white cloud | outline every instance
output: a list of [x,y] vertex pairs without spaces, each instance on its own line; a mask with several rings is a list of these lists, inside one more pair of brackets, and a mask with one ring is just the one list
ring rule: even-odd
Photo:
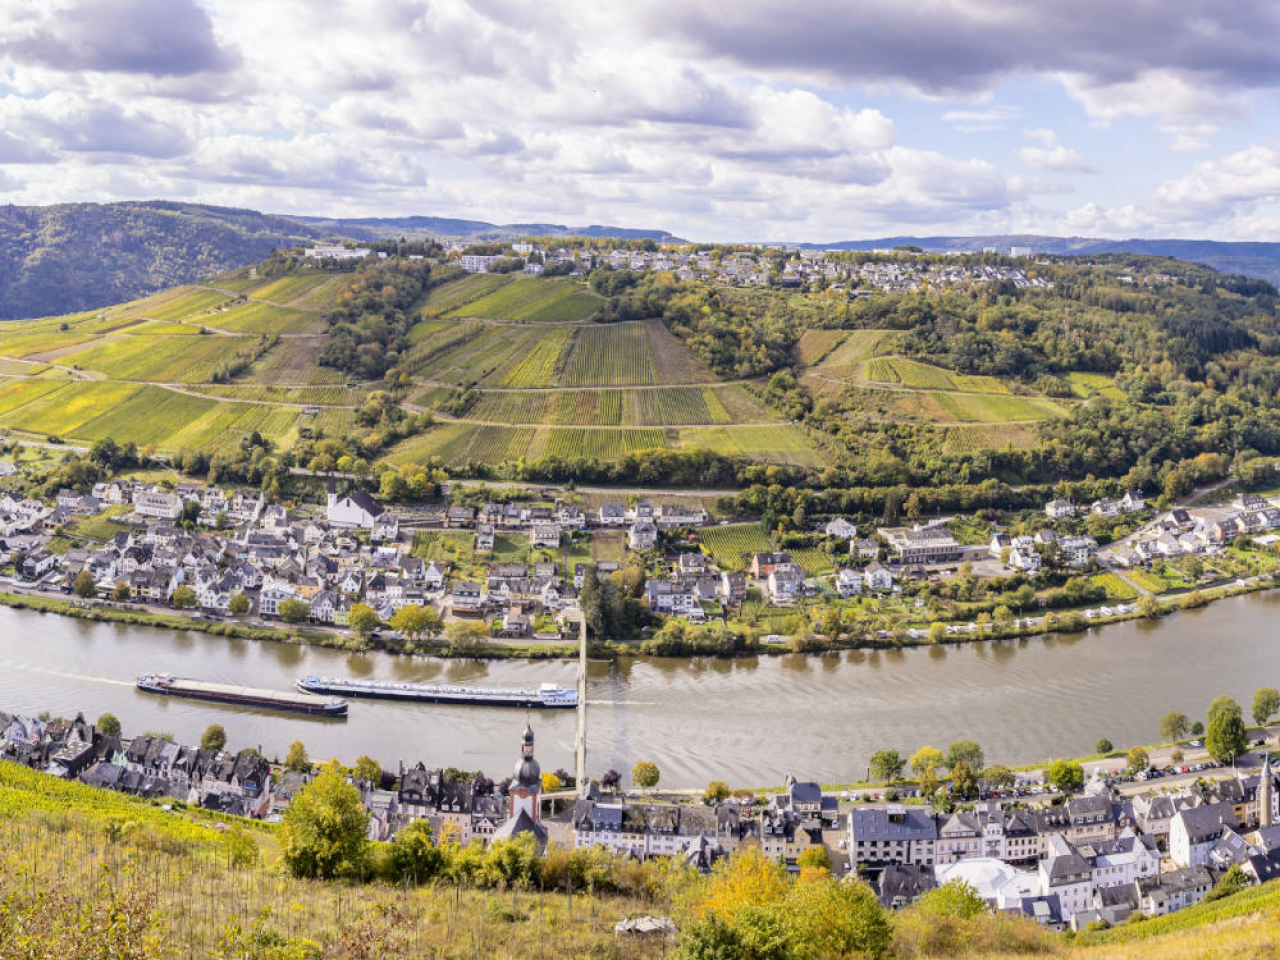
[[1055,131],[1047,128],[1026,131],[1026,136],[1042,145],[1037,147],[1031,146],[1023,148],[1018,152],[1023,164],[1038,170],[1063,173],[1070,172],[1093,172],[1080,153],[1061,144]]

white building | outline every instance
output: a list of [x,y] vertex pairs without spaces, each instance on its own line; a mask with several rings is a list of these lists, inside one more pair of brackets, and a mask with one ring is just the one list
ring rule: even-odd
[[178,519],[182,515],[183,501],[177,495],[154,489],[148,490],[139,488],[134,490],[133,499],[134,509],[139,515],[171,520]]
[[339,527],[357,527],[365,529],[372,529],[374,525],[385,512],[373,497],[363,490],[357,490],[338,498],[331,480],[327,497],[326,518],[331,525]]

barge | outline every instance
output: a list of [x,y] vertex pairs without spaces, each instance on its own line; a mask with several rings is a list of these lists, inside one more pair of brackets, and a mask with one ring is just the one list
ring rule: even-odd
[[257,709],[288,712],[327,718],[346,718],[348,707],[346,701],[332,697],[320,699],[291,692],[261,689],[176,677],[165,674],[138,676],[135,687],[145,692]]
[[322,677],[302,677],[297,682],[298,689],[306,693],[332,695],[355,698],[362,697],[407,702],[421,702],[532,708],[575,708],[578,704],[577,689],[559,687],[551,683],[542,683],[536,688],[482,687],[451,684],[439,684],[347,679]]

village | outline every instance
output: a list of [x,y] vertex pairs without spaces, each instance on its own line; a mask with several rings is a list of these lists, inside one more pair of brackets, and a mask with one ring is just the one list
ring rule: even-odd
[[[734,791],[713,782],[703,797],[623,789],[616,770],[581,786],[564,770],[544,774],[535,756],[535,734],[526,723],[510,777],[496,782],[482,774],[403,763],[394,771],[357,767],[349,774],[369,815],[369,839],[385,841],[414,821],[428,820],[437,843],[482,844],[528,835],[537,849],[598,847],[633,859],[671,858],[704,872],[732,853],[752,849],[794,872],[813,863],[871,882],[885,907],[902,908],[938,885],[962,879],[995,910],[1022,914],[1054,929],[1081,929],[1092,923],[1120,924],[1132,915],[1162,916],[1202,900],[1229,871],[1239,883],[1258,884],[1280,875],[1280,786],[1267,754],[1241,756],[1236,770],[1176,753],[1165,767],[1145,766],[1136,782],[1166,775],[1178,780],[1170,788],[1135,791],[1134,765],[1093,764],[1092,775],[1070,787],[1046,781],[1045,770],[1017,774],[995,765],[967,786],[958,761],[939,794],[924,802],[913,785],[834,792],[788,775],[781,791]],[[161,734],[128,738],[86,722],[0,714],[0,759],[105,789],[145,798],[169,810],[184,804],[231,815],[278,822],[313,770],[300,744],[283,766],[254,752],[178,745]]]
[[[1280,511],[1264,496],[1245,492],[1230,503],[1156,510],[1137,490],[1079,506],[1064,497],[1048,501],[1040,514],[926,517],[898,525],[860,525],[845,517],[816,518],[805,531],[773,539],[758,522],[718,520],[698,498],[598,498],[592,503],[550,490],[525,499],[500,490],[403,507],[388,508],[359,487],[340,492],[331,477],[320,502],[267,503],[259,493],[188,482],[157,484],[118,479],[97,483],[88,494],[62,489],[51,503],[7,493],[0,497],[0,563],[9,564],[14,591],[77,595],[77,601],[143,605],[260,626],[301,624],[318,630],[347,631],[354,607],[365,606],[388,636],[403,642],[395,616],[406,607],[430,613],[427,635],[457,621],[494,640],[554,643],[576,640],[582,587],[589,575],[601,583],[630,569],[637,574],[636,596],[653,617],[643,637],[669,618],[697,628],[720,623],[746,631],[762,644],[788,644],[799,631],[822,632],[824,611],[841,617],[827,634],[891,611],[902,639],[916,641],[989,634],[994,618],[1024,631],[1062,626],[1056,607],[1067,604],[1087,621],[1135,615],[1140,597],[1221,585],[1255,586],[1266,554],[1280,539]],[[965,584],[989,584],[994,591],[984,606],[941,597]],[[999,603],[1012,612],[983,615]],[[886,628],[867,638],[889,638]]]

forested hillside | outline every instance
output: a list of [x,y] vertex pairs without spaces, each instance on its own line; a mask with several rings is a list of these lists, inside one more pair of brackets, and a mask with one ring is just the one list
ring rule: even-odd
[[78,203],[43,207],[0,206],[0,320],[63,314],[106,306],[263,260],[272,249],[294,246],[302,239],[322,236],[324,232],[287,219],[245,210],[169,202],[127,202],[103,204]]

